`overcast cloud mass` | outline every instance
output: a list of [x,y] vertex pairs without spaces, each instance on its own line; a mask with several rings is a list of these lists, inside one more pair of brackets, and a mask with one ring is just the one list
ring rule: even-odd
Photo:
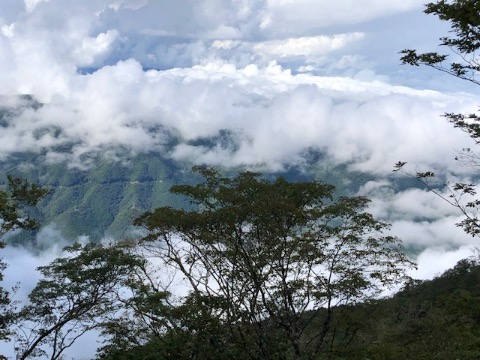
[[[57,161],[66,158],[78,167],[81,155],[123,146],[135,152],[152,150],[167,151],[164,147],[170,136],[176,136],[180,143],[168,152],[171,157],[218,165],[262,165],[273,170],[299,161],[307,149],[324,150],[335,162],[350,162],[354,168],[368,172],[387,173],[398,159],[415,159],[416,163],[430,165],[442,160],[442,166],[453,167],[452,150],[464,147],[468,140],[438,116],[445,111],[464,111],[476,108],[475,97],[459,92],[453,78],[448,91],[419,83],[421,77],[428,84],[433,73],[399,66],[398,51],[406,47],[423,47],[424,43],[433,44],[444,29],[438,23],[421,14],[422,2],[417,0],[356,2],[352,1],[287,0],[177,1],[116,0],[90,1],[26,0],[22,7],[18,1],[6,1],[1,4],[0,71],[4,95],[29,94],[45,105],[34,113],[30,108],[0,133],[0,156],[4,158],[13,152],[47,150],[47,160]],[[211,148],[190,145],[192,140],[218,136],[220,131],[227,131],[231,142]],[[53,152],[53,146],[72,142],[76,144],[70,154]]]
[[[74,166],[88,166],[83,161],[85,154],[113,151],[120,146],[134,153],[158,150],[175,159],[218,165],[246,165],[278,170],[287,165],[303,163],[303,154],[312,149],[325,152],[331,162],[348,163],[354,169],[376,174],[380,178],[390,174],[394,163],[402,159],[424,168],[434,168],[441,173],[455,172],[457,176],[468,176],[470,170],[454,162],[455,151],[472,145],[471,140],[439,116],[446,111],[467,112],[477,110],[478,103],[471,86],[430,70],[401,66],[398,52],[403,49],[436,50],[437,39],[448,31],[448,26],[422,13],[424,0],[174,0],[2,0],[0,4],[0,103],[12,103],[12,95],[29,94],[44,105],[36,111],[28,108],[0,132],[0,159],[18,151],[45,151],[47,161],[67,160]],[[392,232],[404,239],[406,246],[428,248],[419,255],[419,271],[412,276],[428,279],[467,256],[475,242],[454,225],[461,218],[453,209],[429,193],[415,189],[395,194],[387,177],[362,187],[362,192],[373,199],[372,213],[393,223]],[[228,134],[228,141],[209,148],[191,145],[193,140],[221,135]],[[75,142],[69,154],[55,152],[54,146]],[[174,148],[165,147],[172,135],[179,141]]]

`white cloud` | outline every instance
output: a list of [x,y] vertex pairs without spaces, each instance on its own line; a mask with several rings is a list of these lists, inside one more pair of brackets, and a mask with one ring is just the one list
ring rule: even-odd
[[[395,191],[395,187],[402,178],[400,174],[390,180],[380,180],[367,182],[360,190],[358,194],[366,196],[372,200],[369,211],[374,217],[388,222],[392,224],[391,232],[402,240],[408,251],[416,251],[422,253],[429,249],[437,249],[434,251],[452,251],[463,247],[471,248],[477,245],[478,239],[466,234],[457,224],[463,220],[464,216],[460,210],[446,201],[450,193],[445,189],[441,194],[444,199],[430,191],[411,188],[404,191]],[[424,261],[420,256],[419,261]]]
[[74,57],[78,66],[91,66],[95,63],[95,59],[97,56],[107,54],[112,48],[112,46],[119,36],[118,30],[108,30],[107,32],[98,34],[96,37],[90,37],[84,38],[79,46],[73,51]]
[[462,217],[458,215],[456,216],[439,218],[433,221],[419,221],[415,222],[407,220],[398,220],[392,221],[392,232],[401,239],[406,246],[415,249],[422,249],[439,247],[446,248],[450,247],[455,248],[466,245],[475,246],[476,240],[469,235],[465,234],[462,229],[458,228],[455,224],[461,221]]
[[[302,163],[302,155],[311,148],[327,152],[328,161],[349,163],[351,168],[383,176],[391,172],[393,164],[400,160],[415,162],[418,166],[467,173],[471,170],[458,167],[453,158],[456,149],[471,146],[470,138],[452,128],[440,115],[446,111],[471,111],[477,108],[477,96],[456,92],[460,86],[441,77],[435,81],[431,73],[399,66],[398,51],[406,47],[434,48],[440,28],[421,14],[423,0],[328,1],[324,0],[190,0],[168,1],[127,0],[16,1],[6,0],[0,4],[0,77],[3,95],[31,94],[45,105],[35,111],[25,107],[0,133],[0,158],[17,151],[44,151],[49,161],[68,160],[71,165],[87,165],[79,159],[92,152],[112,153],[118,146],[136,152],[155,150],[165,151],[168,136],[173,134],[181,140],[169,155],[177,159],[227,165],[260,165],[278,170],[285,165]],[[459,218],[447,205],[434,203],[425,192],[414,190],[395,195],[390,193],[388,182],[363,191],[376,198],[371,211],[390,215],[398,232],[412,245],[417,241],[426,246],[450,243],[458,247],[470,244],[453,225]],[[75,141],[71,154],[57,153],[52,147]],[[212,147],[198,145],[199,140],[210,137],[218,139]],[[425,89],[431,86],[449,91],[444,93]],[[0,102],[12,101],[13,97],[5,97]],[[423,223],[412,223],[413,219],[422,219]],[[416,89],[400,84],[414,84]]]
[[305,37],[291,38],[284,40],[280,40],[270,41],[256,44],[252,47],[255,51],[283,57],[292,56],[301,56],[322,55],[342,48],[346,46],[351,42],[360,40],[364,37],[364,33],[351,33],[347,34],[340,34],[332,36],[323,36]]
[[28,13],[30,13],[34,11],[37,5],[43,2],[47,2],[50,0],[24,0],[26,11]]
[[475,253],[475,247],[471,245],[469,246],[462,246],[456,249],[451,249],[439,247],[426,249],[417,257],[418,269],[410,272],[410,277],[417,279],[431,279],[436,276],[440,275],[447,269],[453,268],[460,260],[473,256]]
[[238,29],[234,27],[222,24],[211,30],[205,33],[208,38],[219,39],[224,39],[241,38],[242,34],[239,29]]
[[394,13],[415,9],[420,9],[423,4],[422,0],[396,0],[386,2],[382,0],[366,0],[362,1],[348,0],[339,1],[319,0],[267,0],[262,26],[265,31],[270,31],[274,33],[284,34],[293,31],[300,33],[309,32],[316,28],[322,28],[342,24],[354,24],[367,21]]
[[9,38],[13,37],[15,28],[15,23],[13,23],[9,25],[4,25],[1,27],[1,31],[3,35]]
[[241,42],[229,39],[224,39],[226,40],[216,40],[212,43],[211,48],[216,49],[225,49],[229,50],[238,46],[242,43]]
[[[23,106],[0,133],[0,159],[18,151],[46,152],[45,161],[68,161],[71,166],[87,166],[90,152],[115,155],[115,149],[143,152],[157,150],[176,159],[220,165],[257,165],[277,170],[288,164],[303,164],[303,153],[311,149],[325,151],[329,162],[350,164],[350,168],[376,174],[377,180],[364,185],[360,192],[373,199],[370,210],[376,216],[392,222],[392,233],[404,239],[406,246],[419,250],[419,270],[411,276],[428,278],[454,265],[457,260],[468,255],[475,242],[454,225],[462,218],[453,208],[430,193],[412,189],[395,194],[391,180],[383,180],[398,160],[408,161],[422,168],[468,175],[471,169],[462,168],[453,160],[455,150],[471,146],[472,142],[466,135],[453,129],[440,115],[446,111],[471,111],[477,109],[478,99],[474,90],[431,72],[399,66],[399,51],[406,47],[435,50],[436,40],[449,30],[421,14],[424,0],[341,0],[201,0],[68,0],[2,0],[0,6],[0,80],[2,84],[0,106]],[[35,283],[34,268],[59,255],[59,249],[50,249],[40,257],[8,247],[3,254],[12,265],[6,273],[10,283],[21,280],[28,290]],[[13,96],[23,93],[31,94],[44,105],[35,111]],[[181,142],[169,154],[164,147],[173,133]],[[75,144],[69,153],[55,153],[54,147],[71,142]],[[209,137],[217,140],[213,147],[198,143]],[[43,233],[51,239],[58,239],[51,228]]]
[[[36,238],[37,248],[33,249],[27,247],[17,246],[6,246],[2,251],[2,256],[3,260],[7,265],[2,283],[2,287],[10,291],[15,286],[17,290],[11,293],[11,299],[16,302],[18,307],[25,305],[28,301],[28,295],[33,289],[41,277],[37,267],[45,266],[57,258],[67,254],[62,249],[72,242],[64,238],[59,230],[53,225],[49,225],[40,230]],[[94,334],[88,334],[70,349],[67,349],[67,354],[75,357],[89,356],[93,357],[96,349],[95,343],[100,334],[96,333]],[[1,341],[0,344],[0,353],[8,358],[15,358],[14,347],[16,345],[12,342]],[[77,241],[82,244],[88,242],[88,237],[78,237]],[[86,343],[90,346],[85,347]]]
[[141,8],[145,6],[149,3],[149,0],[111,0],[108,5],[108,8],[113,9],[111,10],[117,11],[123,7],[127,9],[131,9],[136,10]]
[[[76,141],[74,156],[119,145],[138,151],[161,149],[165,141],[165,132],[151,131],[159,127],[177,134],[186,142],[201,138],[217,136],[221,130],[228,130],[235,147],[201,149],[184,143],[171,154],[178,159],[193,159],[214,164],[245,165],[263,164],[277,169],[285,164],[298,162],[300,154],[311,148],[326,150],[330,158],[338,162],[352,162],[352,167],[366,172],[389,173],[396,161],[414,159],[419,164],[431,165],[442,161],[442,166],[454,166],[453,151],[471,144],[462,132],[456,132],[438,115],[447,109],[458,110],[470,109],[477,104],[467,95],[445,95],[436,92],[415,90],[374,80],[366,81],[342,77],[324,77],[311,74],[295,74],[273,62],[263,67],[252,64],[240,69],[228,62],[217,61],[186,69],[156,70],[145,71],[137,61],[131,59],[101,69],[86,76],[68,72],[64,69],[42,73],[36,83],[34,75],[24,86],[30,82],[29,90],[43,97],[46,105],[36,111],[26,109],[20,117],[0,134],[3,145],[0,151],[4,156],[13,151],[44,149],[69,141]],[[63,129],[55,138],[43,129],[56,127]],[[43,130],[44,136],[34,135]]]

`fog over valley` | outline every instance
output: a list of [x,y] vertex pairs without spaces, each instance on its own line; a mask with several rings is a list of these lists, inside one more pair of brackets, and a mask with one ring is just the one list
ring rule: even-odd
[[[229,177],[243,170],[259,171],[272,180],[277,174],[293,181],[319,179],[337,186],[337,196],[365,196],[372,200],[368,210],[375,218],[392,224],[387,233],[401,238],[406,252],[419,266],[408,271],[409,277],[429,280],[473,254],[479,241],[456,226],[465,216],[419,182],[399,172],[392,172],[396,163],[405,160],[408,173],[434,171],[433,187],[448,199],[450,194],[440,187],[445,181],[478,184],[478,167],[458,159],[463,149],[475,148],[476,141],[446,120],[443,113],[475,113],[479,106],[476,85],[427,67],[401,65],[400,50],[438,51],[439,37],[448,35],[450,25],[424,13],[424,0],[339,0],[172,0],[1,0],[0,7],[0,162],[3,185],[7,175],[25,177],[53,191],[40,202],[36,213],[42,227],[24,241],[20,232],[9,237],[1,255],[9,267],[4,271],[4,288],[20,285],[14,299],[23,301],[41,276],[35,269],[62,255],[62,248],[76,241],[107,243],[114,240],[139,237],[139,229],[131,227],[133,220],[143,212],[162,206],[187,206],[186,200],[168,193],[170,186],[200,180],[189,171],[193,165],[215,166]],[[66,352],[71,357],[82,353],[85,343],[95,343],[96,334]],[[3,344],[0,352],[7,353],[12,346]],[[86,356],[94,356],[94,346]]]

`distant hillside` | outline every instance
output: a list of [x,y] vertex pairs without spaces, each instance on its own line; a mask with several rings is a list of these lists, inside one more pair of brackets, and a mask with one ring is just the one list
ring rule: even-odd
[[[184,207],[189,205],[176,195],[170,194],[169,190],[172,185],[198,182],[200,178],[191,172],[190,165],[174,162],[157,153],[148,153],[118,161],[109,160],[101,157],[88,169],[69,168],[67,163],[46,164],[41,156],[34,154],[18,154],[2,164],[4,175],[8,174],[28,179],[52,190],[51,194],[41,201],[37,215],[42,225],[53,224],[68,238],[73,239],[81,235],[88,235],[94,240],[98,240],[105,236],[120,237],[130,235],[132,219],[144,212],[161,206]],[[312,167],[311,172],[304,173],[296,169],[281,173],[265,174],[269,176],[284,176],[294,181],[316,178],[338,185],[338,192],[342,194],[354,191],[369,177],[349,174],[344,166],[332,166]]]
[[368,314],[368,323],[357,333],[355,345],[358,349],[355,359],[453,359],[480,359],[480,263],[478,258],[461,260],[454,268],[448,270],[440,276],[428,281],[410,280],[401,291],[391,298],[382,300],[370,305],[361,305],[356,310],[359,316]]
[[[57,154],[71,154],[74,144],[62,144],[54,148],[44,149],[39,152],[15,152],[0,161],[0,185],[5,183],[6,175],[21,177],[51,189],[52,193],[41,202],[36,216],[42,225],[54,224],[67,239],[74,239],[81,235],[87,235],[93,240],[98,240],[105,236],[118,237],[130,236],[132,230],[131,223],[134,218],[143,212],[162,206],[182,207],[189,206],[182,199],[169,193],[171,185],[200,181],[191,171],[191,164],[172,161],[166,153],[153,152],[133,155],[126,149],[110,149],[117,155],[114,157],[103,154],[87,154],[87,165],[84,170],[60,160],[54,162],[46,155],[52,150]],[[279,173],[266,173],[266,177],[283,176],[292,181],[318,179],[336,186],[338,195],[352,195],[364,184],[375,177],[367,174],[350,172],[346,164],[334,164],[327,161],[319,150],[312,150],[310,154],[305,154],[301,168],[294,165],[289,166],[287,170]],[[0,98],[0,127],[6,128],[15,124],[26,110],[31,111],[30,116],[34,116],[35,110],[43,106],[29,95],[18,97]],[[229,141],[233,141],[229,132],[225,131],[212,138],[202,138],[188,143],[192,146],[208,147],[223,146]],[[33,136],[43,137],[47,132],[53,138],[60,136],[61,130],[50,127]],[[180,141],[173,134],[166,151]],[[417,184],[401,180],[399,184],[400,188],[406,188]],[[228,174],[236,169],[225,169]]]
[[[371,302],[334,308],[330,315],[330,333],[320,354],[313,359],[374,360],[432,360],[450,360],[454,359],[469,360],[480,359],[480,266],[479,259],[469,260],[462,260],[453,268],[433,280],[422,281],[411,279],[400,292],[392,297]],[[104,360],[151,359],[161,358],[170,359],[189,358],[187,351],[188,337],[173,330],[162,335],[153,336],[151,341],[119,353],[115,348],[107,349]],[[202,352],[210,354],[210,359],[226,359],[220,352],[217,343],[204,342]],[[308,328],[316,331],[322,322],[312,321],[304,333],[305,339],[311,339]],[[318,319],[322,319],[327,315],[324,309],[320,309]],[[279,336],[276,340],[276,345],[280,347],[284,339]],[[284,359],[293,359],[294,355],[285,353]],[[269,319],[265,319],[265,326],[269,326]],[[309,314],[305,320],[312,318]]]
[[133,219],[143,212],[161,206],[185,206],[178,197],[170,194],[169,189],[173,184],[193,181],[193,177],[189,169],[185,169],[157,154],[139,155],[127,161],[120,162],[101,159],[89,170],[69,169],[66,163],[46,164],[34,159],[30,162],[22,161],[18,167],[7,173],[39,183],[53,191],[39,205],[40,223],[45,224],[54,223],[67,238],[74,238],[81,235],[88,235],[96,241],[104,236],[127,236]]

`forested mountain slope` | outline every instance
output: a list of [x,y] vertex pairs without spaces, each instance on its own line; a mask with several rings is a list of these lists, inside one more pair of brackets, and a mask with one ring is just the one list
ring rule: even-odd
[[104,236],[127,236],[133,219],[145,211],[161,206],[184,206],[179,198],[171,195],[168,190],[175,183],[193,180],[188,168],[183,168],[157,154],[140,155],[122,162],[105,159],[99,159],[97,163],[89,169],[69,168],[66,163],[46,164],[41,160],[23,161],[9,173],[38,183],[52,191],[38,206],[42,225],[53,224],[68,238],[74,238],[81,235],[87,235],[94,239],[99,239]]
[[[106,150],[102,153],[93,153],[83,154],[74,165],[69,160],[74,144],[65,144],[33,151],[14,151],[0,159],[0,185],[5,183],[8,175],[27,179],[51,190],[50,194],[40,202],[36,216],[43,226],[54,225],[69,241],[85,234],[97,242],[103,237],[127,237],[131,235],[133,219],[144,212],[161,206],[182,207],[189,206],[182,199],[169,193],[170,186],[177,184],[195,182],[199,180],[191,171],[192,164],[173,160],[169,152],[179,140],[172,133],[163,152],[158,150],[145,153],[132,154],[130,150],[120,147]],[[268,177],[282,176],[290,181],[309,180],[316,179],[336,186],[336,195],[354,195],[366,181],[376,179],[374,175],[350,171],[347,164],[333,164],[320,150],[313,150],[304,156],[303,164],[288,164],[282,172],[273,172],[260,167],[256,169]],[[22,116],[32,116],[43,105],[28,95],[14,98],[2,98],[2,105],[0,109],[0,127],[11,127],[22,121]],[[201,138],[191,141],[191,145],[203,148],[214,147],[230,141],[229,132],[222,132],[215,138]],[[53,138],[61,136],[61,130],[53,127],[43,129],[41,134],[33,134],[40,139],[47,135]],[[409,180],[399,178],[396,182],[399,190],[419,185]],[[233,173],[242,169],[224,168],[226,173]]]
[[[105,236],[128,236],[133,219],[144,212],[161,206],[182,207],[188,206],[180,197],[171,194],[169,190],[172,185],[183,183],[195,183],[199,178],[191,172],[191,165],[173,161],[156,152],[146,154],[141,154],[120,160],[113,160],[99,156],[93,165],[87,169],[69,168],[66,162],[49,164],[44,162],[42,157],[34,154],[20,154],[2,165],[3,169],[10,169],[7,173],[39,184],[51,190],[50,194],[40,202],[37,217],[40,217],[42,225],[54,224],[68,238],[74,238],[86,234],[96,241]],[[341,194],[352,193],[370,177],[364,174],[352,174],[347,171],[346,166],[322,166],[316,165],[306,172],[294,168],[280,174],[294,181],[317,178],[337,186],[337,192]],[[276,173],[265,176],[279,175]]]
[[382,300],[370,305],[361,305],[356,310],[361,314],[365,312],[370,312],[368,324],[357,335],[357,343],[363,356],[354,358],[383,359],[476,359],[480,358],[480,266],[477,258],[460,260],[455,267],[446,271],[441,275],[431,280],[423,281],[411,279],[400,292],[391,298]]
[[[460,359],[480,359],[480,266],[477,258],[462,260],[453,268],[433,279],[423,281],[410,279],[401,291],[391,297],[334,309],[330,325],[331,334],[328,339],[325,351],[314,359],[368,359],[372,360],[397,359],[439,359],[443,360]],[[195,343],[195,333],[188,336],[179,335],[172,331],[141,346],[133,347],[129,351],[119,353],[112,348],[102,354],[104,359],[156,359],[160,357],[167,359],[188,359],[197,348],[189,346]],[[225,359],[224,355],[214,342],[202,342],[202,353],[208,355],[210,359]],[[215,340],[220,341],[223,332],[217,328]],[[314,331],[321,324],[312,323],[310,330]],[[282,339],[278,338],[277,347],[282,348]],[[285,353],[285,359],[293,358]],[[310,337],[307,331],[305,338]]]

